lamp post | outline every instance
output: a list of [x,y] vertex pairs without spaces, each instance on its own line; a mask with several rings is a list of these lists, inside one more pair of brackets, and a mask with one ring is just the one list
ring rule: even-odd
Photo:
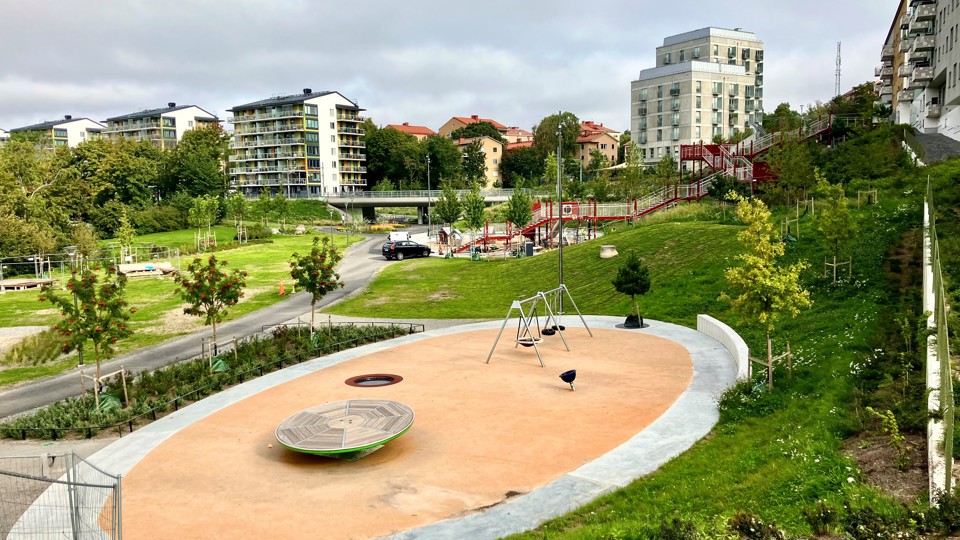
[[[558,112],[558,116],[557,137],[558,141],[557,158],[557,190],[558,212],[559,223],[558,236],[558,273],[559,287],[562,289],[564,284],[562,255],[563,249],[563,213],[562,188],[562,112]],[[563,301],[562,290],[558,294],[558,315],[562,315],[563,310],[562,307]]]
[[427,215],[428,235],[428,242],[430,237],[431,223],[430,213],[431,199],[430,172],[430,156],[428,155],[426,156],[427,170],[427,191],[428,205],[426,211]]

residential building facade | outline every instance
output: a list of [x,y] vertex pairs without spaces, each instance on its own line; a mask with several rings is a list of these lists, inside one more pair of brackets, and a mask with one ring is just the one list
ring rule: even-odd
[[515,126],[507,128],[504,137],[508,145],[516,143],[530,142],[532,143],[534,138],[532,132]]
[[229,121],[234,127],[229,160],[229,171],[232,187],[248,196],[254,196],[264,190],[294,198],[311,198],[357,190],[366,185],[366,159],[362,110],[356,103],[335,91],[315,92],[306,87],[302,93],[265,99],[233,107]]
[[679,161],[680,145],[709,142],[716,138],[729,139],[736,136],[755,123],[760,124],[763,116],[763,88],[764,54],[763,43],[751,32],[709,27],[665,38],[662,46],[656,49],[656,67],[642,70],[637,80],[631,82],[631,138],[643,163],[652,164],[671,154]]
[[439,134],[445,137],[449,137],[452,132],[456,130],[471,124],[481,122],[486,122],[492,124],[500,134],[506,136],[509,129],[508,127],[492,119],[485,118],[481,118],[477,115],[472,115],[468,117],[453,117],[444,124],[437,130]]
[[103,124],[87,118],[74,118],[70,115],[65,115],[62,120],[49,121],[27,126],[11,129],[9,133],[34,133],[39,135],[44,146],[56,147],[60,146],[75,147],[88,140],[100,139],[105,128]]
[[619,149],[619,132],[592,121],[582,121],[580,127],[580,134],[577,141],[578,149],[578,157],[581,162],[582,167],[587,167],[592,162],[594,151],[599,151],[607,161],[608,166],[617,164]]
[[922,0],[900,0],[881,52],[881,64],[874,73],[880,78],[881,103],[890,105],[892,120],[897,123],[908,123],[921,132],[943,134],[960,141],[960,84],[960,48],[956,47],[960,34],[960,7],[954,1]]
[[408,121],[401,124],[389,124],[385,127],[395,129],[402,132],[413,135],[420,141],[430,136],[436,135],[437,133],[431,129],[425,126],[420,126],[410,125]]
[[149,142],[160,148],[173,148],[187,130],[195,128],[219,123],[219,119],[214,115],[195,105],[178,105],[171,101],[165,108],[152,109],[114,117],[106,119],[105,137],[111,140],[123,138],[128,140]]
[[455,143],[461,151],[474,142],[479,140],[481,150],[485,156],[486,173],[485,174],[485,189],[493,188],[495,183],[500,180],[499,169],[505,149],[505,144],[487,136],[471,138],[464,138],[456,140]]

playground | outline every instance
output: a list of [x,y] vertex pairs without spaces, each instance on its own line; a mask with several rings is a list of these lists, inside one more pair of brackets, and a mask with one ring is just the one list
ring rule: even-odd
[[[568,352],[560,335],[544,335],[538,345],[544,368],[533,349],[510,339],[497,340],[500,321],[456,327],[362,347],[271,374],[184,409],[109,446],[91,459],[94,463],[123,473],[124,532],[127,538],[193,538],[294,537],[309,529],[324,538],[373,538],[428,527],[462,527],[462,537],[494,537],[528,527],[645,474],[704,435],[717,419],[713,395],[732,383],[737,368],[719,343],[690,329],[659,322],[642,331],[619,330],[613,317],[586,317],[587,321],[564,320]],[[357,399],[388,400],[405,404],[416,416],[406,433],[358,460],[297,453],[278,443],[276,426],[296,413],[326,403]],[[399,383],[380,386],[351,385],[361,374],[397,374]],[[476,534],[470,526],[486,531],[488,526],[469,522],[491,518],[509,529]],[[569,369],[579,370],[575,390],[558,376]]]

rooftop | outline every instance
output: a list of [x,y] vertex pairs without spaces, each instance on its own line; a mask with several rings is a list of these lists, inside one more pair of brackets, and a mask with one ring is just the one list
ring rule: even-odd
[[[114,121],[119,121],[131,119],[150,118],[159,117],[165,114],[192,107],[197,107],[194,105],[177,105],[171,102],[166,108],[149,109],[134,113],[119,116],[105,119],[109,122]],[[205,111],[204,112],[212,118],[216,118],[216,116]],[[203,109],[197,106],[201,111]]]
[[395,129],[402,132],[414,135],[435,135],[436,132],[425,126],[410,125],[408,121],[401,124],[388,124],[386,127]]
[[[336,91],[319,91],[315,92],[308,88],[305,88],[302,94],[281,95],[241,105],[237,105],[228,111],[233,112],[238,110],[264,108],[272,106],[301,103],[306,100],[321,97],[332,94],[337,93]],[[346,97],[354,106],[357,104]]]
[[57,126],[70,123],[86,120],[101,125],[97,122],[87,118],[74,118],[68,114],[62,119],[47,121],[36,124],[11,129],[10,132],[33,131],[42,131],[52,129]]
[[492,124],[496,129],[500,130],[504,130],[508,129],[506,126],[492,119],[486,118],[481,118],[477,115],[472,115],[468,117],[455,117],[453,118],[465,124],[469,124],[481,122],[486,122]]
[[741,40],[758,41],[755,33],[744,31],[741,28],[729,29],[710,27],[703,28],[667,37],[663,39],[663,46],[668,46],[699,39],[705,39],[711,37],[716,37]]
[[689,72],[724,74],[746,76],[747,72],[745,66],[739,65],[716,63],[700,61],[689,61],[680,63],[661,66],[642,70],[639,75],[638,80],[646,80]]

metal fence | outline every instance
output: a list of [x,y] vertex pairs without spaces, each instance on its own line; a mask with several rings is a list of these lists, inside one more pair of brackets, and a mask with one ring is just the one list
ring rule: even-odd
[[[949,331],[947,318],[949,297],[946,292],[943,280],[936,226],[932,187],[928,181],[926,198],[927,208],[927,239],[929,254],[930,269],[927,274],[932,278],[932,295],[933,305],[924,307],[931,315],[927,326],[935,332],[935,337],[931,336],[934,343],[928,347],[928,389],[933,390],[930,405],[936,417],[942,417],[943,445],[942,470],[938,472],[934,466],[935,460],[931,457],[930,462],[931,470],[930,474],[931,486],[942,485],[943,492],[952,493],[953,440],[955,415],[952,368],[949,343]],[[940,496],[931,489],[931,498]],[[931,376],[939,377],[939,381],[931,380]],[[939,477],[941,472],[944,478]],[[925,297],[931,296],[925,293]]]
[[121,539],[121,477],[103,471],[76,455],[72,454],[47,454],[31,457],[0,457],[0,539],[13,540],[70,539],[74,540]]

